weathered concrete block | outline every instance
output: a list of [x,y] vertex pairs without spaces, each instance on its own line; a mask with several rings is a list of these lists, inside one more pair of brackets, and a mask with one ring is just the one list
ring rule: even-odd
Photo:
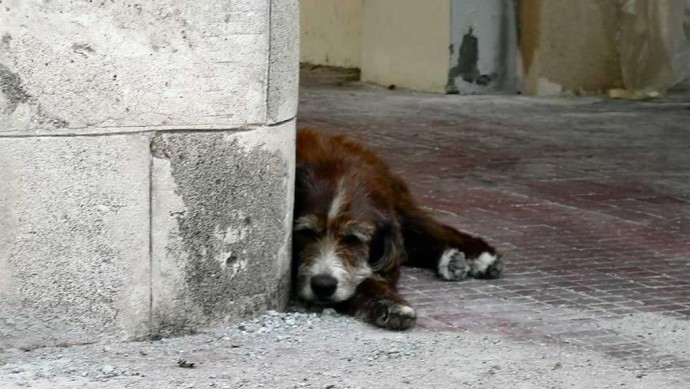
[[282,309],[286,303],[289,282],[291,209],[294,174],[294,120],[285,124],[237,133],[203,132],[158,134],[153,138],[152,213],[152,264],[152,329],[154,334],[166,335],[190,332],[210,323],[227,322],[229,318],[243,317],[268,309]]
[[300,20],[298,0],[271,0],[271,27],[268,96],[268,121],[274,123],[291,119],[296,116],[298,100],[294,98],[298,94],[299,74],[299,27]]
[[[269,42],[269,0],[238,0],[223,2],[160,0],[140,2],[85,1],[77,2],[27,0],[3,2],[0,14],[0,81],[3,85],[0,95],[0,133],[31,133],[129,131],[148,129],[232,128],[247,124],[264,123],[266,116],[267,83]],[[279,21],[283,16],[274,14],[274,18]]]
[[0,16],[0,348],[91,341],[111,337],[129,339],[198,331],[202,327],[285,306],[288,294],[298,67],[297,1],[243,0],[208,2],[157,0],[138,4],[123,2],[60,2],[4,0]]
[[149,141],[147,136],[133,134],[95,137],[37,138],[0,138],[0,348],[92,341],[109,337],[121,338],[142,336],[148,334],[149,290]]
[[239,131],[196,131],[78,137],[38,137],[20,138],[0,137],[0,278],[0,348],[88,342],[107,338],[126,339],[187,333],[270,309],[284,309],[289,289],[291,211],[293,198],[295,120],[283,124]]

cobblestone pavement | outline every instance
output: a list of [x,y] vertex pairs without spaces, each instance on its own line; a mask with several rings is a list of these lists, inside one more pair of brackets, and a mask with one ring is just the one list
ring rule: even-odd
[[333,75],[306,71],[301,90],[299,125],[347,133],[377,149],[390,165],[404,176],[421,203],[442,220],[461,229],[486,237],[503,252],[508,262],[504,277],[495,281],[472,280],[455,283],[442,282],[427,271],[406,269],[400,289],[419,310],[421,326],[434,330],[508,334],[516,338],[596,350],[645,370],[682,370],[690,368],[690,352],[685,329],[690,315],[690,98],[687,94],[649,102],[614,101],[588,97],[539,99],[516,96],[443,96],[379,88],[341,81]]

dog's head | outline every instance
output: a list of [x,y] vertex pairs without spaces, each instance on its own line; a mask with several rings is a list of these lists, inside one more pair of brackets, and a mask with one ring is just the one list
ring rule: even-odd
[[391,266],[402,250],[402,239],[395,219],[382,204],[378,204],[362,177],[340,175],[328,170],[311,169],[301,166],[297,172],[293,244],[293,251],[296,293],[302,298],[310,302],[328,305],[348,300],[355,292],[358,285],[367,278]]

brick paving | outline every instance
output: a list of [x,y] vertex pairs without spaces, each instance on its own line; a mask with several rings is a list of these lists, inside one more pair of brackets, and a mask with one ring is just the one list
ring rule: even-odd
[[448,224],[486,237],[503,252],[508,263],[503,278],[491,281],[469,280],[458,283],[442,282],[427,270],[405,269],[400,289],[420,312],[420,326],[432,330],[498,333],[528,341],[552,343],[561,347],[586,347],[629,362],[631,368],[653,370],[690,369],[690,350],[671,353],[641,335],[637,336],[604,326],[606,321],[647,314],[663,319],[687,322],[690,317],[690,95],[681,95],[654,102],[631,102],[584,98],[541,99],[513,96],[444,96],[385,89],[338,81],[336,77],[320,78],[306,73],[301,91],[299,125],[348,133],[375,148],[406,179],[422,205]]

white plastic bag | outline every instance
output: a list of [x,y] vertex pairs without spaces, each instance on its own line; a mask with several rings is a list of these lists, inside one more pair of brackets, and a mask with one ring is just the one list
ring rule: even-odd
[[612,97],[627,98],[647,98],[659,96],[675,85],[690,77],[690,0],[618,0],[618,27],[616,40],[620,58],[622,79],[626,90],[615,89],[609,92]]

